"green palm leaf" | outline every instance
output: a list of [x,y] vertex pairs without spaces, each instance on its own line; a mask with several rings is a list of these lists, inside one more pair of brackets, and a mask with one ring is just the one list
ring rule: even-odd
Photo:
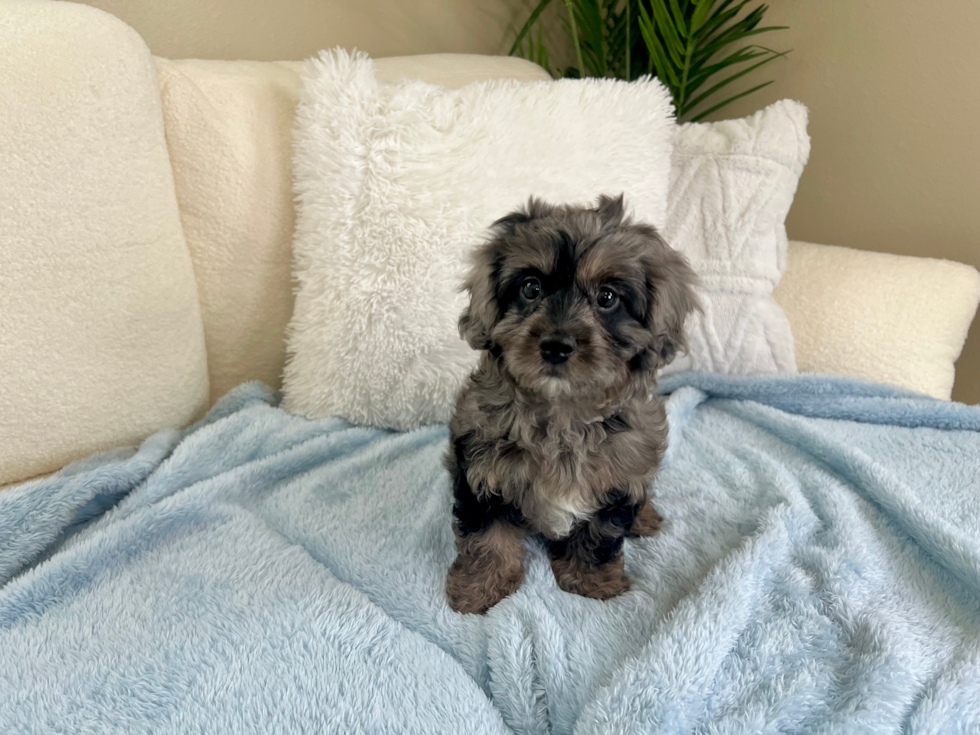
[[714,85],[696,98],[688,103],[680,114],[687,112],[702,103],[709,97],[731,83],[743,77],[754,70],[779,58],[784,56],[789,52],[768,54],[764,59],[746,68]]
[[[761,25],[769,5],[763,4],[748,8],[752,0],[563,0],[564,10],[559,19],[571,43],[577,65],[557,72],[565,77],[610,76],[629,80],[643,73],[654,73],[669,89],[679,118],[696,114],[695,121],[718,111],[734,101],[765,87],[772,82],[761,83],[716,102],[718,98],[747,76],[788,53],[777,51],[748,41],[756,36],[779,31],[785,27]],[[552,0],[539,0],[515,37],[510,54],[531,59],[550,71],[550,61],[556,56],[543,40],[543,13]]]
[[712,76],[733,66],[744,63],[768,54],[778,53],[758,46],[749,46],[739,50],[717,62],[706,66],[693,68],[689,76],[687,87],[689,96]]
[[673,89],[681,84],[676,74],[666,49],[657,34],[655,24],[641,3],[639,7],[641,16],[640,29],[650,54],[652,67],[656,69],[656,73],[658,78]]
[[772,84],[771,80],[751,88],[741,93],[735,95],[715,105],[692,118],[690,122],[697,122],[705,117],[735,101],[744,97]]
[[713,4],[713,0],[693,0],[694,8],[691,19],[689,30],[688,38],[692,37],[701,32]]
[[723,48],[733,43],[742,41],[749,37],[764,33],[786,29],[788,27],[782,26],[767,27],[744,30],[738,32],[726,33],[720,38],[712,43],[700,52],[705,58],[709,58]]
[[669,4],[672,15],[673,22],[675,23],[677,34],[682,37],[687,37],[686,19],[684,13],[679,6],[677,0],[669,0]]
[[732,0],[726,0],[713,15],[708,18],[703,26],[699,30],[699,38],[705,38],[723,26],[738,15],[738,14],[751,0],[741,0],[735,7],[728,10],[723,10],[731,4]]
[[650,3],[653,12],[656,28],[660,35],[665,41],[664,45],[673,61],[679,69],[683,67],[683,55],[686,45],[679,36],[666,7],[659,0],[654,0]]
[[551,0],[541,0],[534,9],[529,17],[518,33],[508,55],[512,56],[518,53],[521,47],[522,42],[537,21],[541,14],[550,4]]

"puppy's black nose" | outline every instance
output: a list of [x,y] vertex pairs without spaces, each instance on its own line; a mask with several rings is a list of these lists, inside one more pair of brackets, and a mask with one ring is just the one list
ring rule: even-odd
[[575,350],[576,346],[576,339],[568,334],[553,333],[544,335],[540,341],[540,348],[543,359],[547,362],[553,364],[560,364],[566,362]]

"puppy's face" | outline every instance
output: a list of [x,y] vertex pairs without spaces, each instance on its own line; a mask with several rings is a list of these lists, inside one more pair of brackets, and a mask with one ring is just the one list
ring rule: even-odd
[[623,216],[623,199],[602,197],[595,208],[554,207],[532,199],[525,209],[513,213],[495,223],[491,238],[478,252],[466,285],[472,300],[460,319],[460,332],[475,349],[487,349],[497,354],[520,387],[551,397],[594,395],[628,383],[632,378],[647,374],[670,361],[678,350],[685,348],[682,325],[687,314],[698,305],[691,287],[696,278],[683,257],[668,247],[652,227],[633,223]]

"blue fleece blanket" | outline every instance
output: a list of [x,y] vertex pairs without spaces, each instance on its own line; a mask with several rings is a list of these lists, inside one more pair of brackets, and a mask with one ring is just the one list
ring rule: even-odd
[[532,542],[523,587],[483,617],[455,615],[445,603],[442,584],[453,553],[449,481],[439,462],[448,437],[444,426],[400,433],[353,427],[339,420],[307,421],[283,413],[268,390],[251,384],[231,392],[201,423],[185,432],[158,434],[136,449],[93,457],[52,476],[0,494],[0,732],[292,732],[547,733],[978,732],[980,720],[980,409],[918,397],[880,386],[829,378],[733,379],[694,374],[667,379],[672,443],[655,491],[666,525],[655,538],[627,541],[626,554],[633,590],[605,604],[559,591],[542,550]]

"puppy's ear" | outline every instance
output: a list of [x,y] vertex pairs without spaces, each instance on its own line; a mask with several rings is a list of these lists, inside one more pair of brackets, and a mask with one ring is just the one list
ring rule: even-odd
[[461,337],[475,350],[492,349],[491,332],[499,318],[499,309],[496,294],[498,286],[500,263],[499,243],[496,239],[486,243],[474,252],[470,269],[463,286],[464,290],[469,291],[470,301],[460,316],[458,326]]
[[624,221],[624,214],[625,206],[623,193],[615,197],[607,195],[601,195],[598,200],[595,210],[599,217],[603,230],[608,230],[620,226]]
[[507,238],[514,236],[520,226],[539,218],[548,216],[555,211],[555,206],[532,196],[523,207],[508,214],[494,222],[491,228],[491,239],[474,252],[471,267],[463,286],[470,296],[470,303],[463,311],[459,320],[459,332],[474,350],[492,349],[491,331],[501,316],[496,296],[499,285],[499,277],[507,246]]
[[692,312],[701,310],[701,303],[694,289],[698,282],[697,276],[682,254],[672,249],[653,227],[641,227],[649,244],[645,256],[645,276],[648,300],[647,324],[651,332],[651,348],[656,368],[670,364],[678,352],[686,352],[689,348],[683,328],[687,317]]

